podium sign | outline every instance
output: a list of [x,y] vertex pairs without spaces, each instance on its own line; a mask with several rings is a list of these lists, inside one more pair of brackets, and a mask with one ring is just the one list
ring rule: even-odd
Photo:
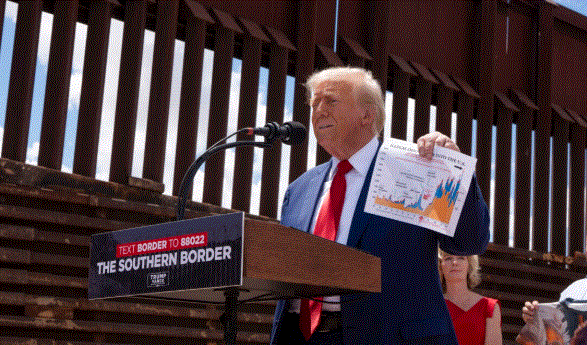
[[243,246],[244,212],[171,222],[92,235],[90,247],[90,263],[88,279],[88,298],[93,299],[141,295],[159,295],[167,291],[175,291],[205,289],[238,286],[243,284]]

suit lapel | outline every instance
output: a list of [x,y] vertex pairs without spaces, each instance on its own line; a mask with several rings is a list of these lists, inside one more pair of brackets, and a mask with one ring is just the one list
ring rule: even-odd
[[332,159],[328,163],[323,166],[323,170],[318,172],[314,177],[309,180],[309,186],[320,186],[320,188],[307,188],[308,192],[306,196],[307,207],[309,208],[310,212],[300,212],[308,217],[304,221],[304,231],[309,232],[311,231],[312,221],[314,218],[314,212],[316,212],[317,206],[320,200],[324,186],[324,184],[332,165]]
[[381,146],[381,141],[377,151],[372,161],[365,179],[354,213],[353,218],[349,232],[349,237],[347,241],[347,246],[355,247],[359,244],[360,240],[370,221],[372,215],[364,212],[365,205],[373,171],[379,150]]

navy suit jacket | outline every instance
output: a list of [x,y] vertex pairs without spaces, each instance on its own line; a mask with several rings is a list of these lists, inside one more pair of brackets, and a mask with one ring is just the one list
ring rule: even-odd
[[[450,237],[424,228],[363,212],[374,164],[375,157],[368,172],[354,213],[347,244],[381,258],[382,282],[381,293],[341,295],[341,308],[344,344],[401,344],[414,339],[441,335],[445,343],[457,345],[451,320],[442,293],[439,277],[437,247],[455,255],[466,255],[481,254],[487,246],[489,237],[489,213],[474,176],[454,235]],[[321,189],[331,167],[331,160],[306,172],[289,186],[284,198],[281,217],[281,224],[310,233],[314,210],[321,194]],[[271,345],[279,338],[283,317],[289,308],[289,300],[281,300],[277,304],[271,338]]]

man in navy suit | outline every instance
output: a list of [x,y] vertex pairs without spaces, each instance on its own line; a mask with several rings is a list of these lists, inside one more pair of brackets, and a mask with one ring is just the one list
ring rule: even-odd
[[[381,293],[348,295],[325,297],[318,326],[307,340],[299,328],[300,300],[282,300],[277,303],[270,344],[419,344],[458,344],[441,290],[438,270],[437,247],[455,255],[470,255],[483,253],[487,245],[489,236],[489,218],[488,211],[474,176],[454,236],[450,237],[427,229],[364,212],[366,197],[376,156],[380,146],[379,136],[384,124],[384,104],[380,86],[368,70],[351,67],[336,67],[317,72],[308,79],[307,83],[312,111],[312,125],[317,141],[332,157],[329,161],[306,172],[290,185],[284,197],[281,218],[281,224],[314,234],[317,215],[329,190],[339,162],[347,160],[353,168],[343,176],[346,180],[346,189],[335,241],[359,249],[381,258],[382,280]],[[459,151],[456,143],[444,134],[434,132],[420,137],[417,142],[420,156],[431,160],[435,144]]]

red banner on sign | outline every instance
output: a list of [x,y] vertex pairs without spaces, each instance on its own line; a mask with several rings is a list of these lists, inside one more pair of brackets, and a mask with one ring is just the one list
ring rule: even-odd
[[208,243],[207,232],[200,232],[202,233],[197,233],[157,239],[120,244],[117,245],[116,254],[117,258],[130,256],[141,255],[160,252],[207,246]]

